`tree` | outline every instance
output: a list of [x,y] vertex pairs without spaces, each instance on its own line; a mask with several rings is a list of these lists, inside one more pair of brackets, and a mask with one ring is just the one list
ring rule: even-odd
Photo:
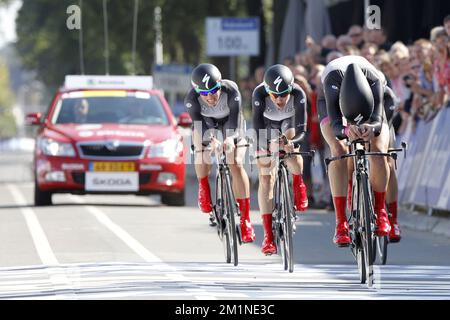
[[[165,52],[165,63],[172,62],[195,64],[208,60],[205,54],[205,17],[210,16],[248,16],[248,9],[245,2],[236,0],[213,1],[195,0],[188,1],[170,0],[140,0],[139,4],[136,67],[138,74],[150,74],[153,65],[155,36],[154,27],[154,10],[157,5],[162,8],[163,45]],[[69,16],[66,11],[69,6],[82,0],[34,0],[23,2],[16,21],[18,38],[17,47],[25,67],[36,70],[40,79],[52,89],[61,85],[65,74],[80,73],[79,39],[80,31],[67,29],[66,22]],[[110,74],[131,74],[131,56],[134,1],[107,0],[110,68]],[[103,0],[83,0],[82,5],[82,24],[85,74],[105,74],[103,11]],[[228,58],[214,58],[209,60],[216,64],[228,75]],[[253,12],[261,12],[257,6],[251,6]]]
[[5,63],[0,59],[0,139],[5,138],[13,137],[16,133],[16,125],[14,117],[12,113],[12,107],[14,100],[13,94],[10,88],[9,75],[7,67]]

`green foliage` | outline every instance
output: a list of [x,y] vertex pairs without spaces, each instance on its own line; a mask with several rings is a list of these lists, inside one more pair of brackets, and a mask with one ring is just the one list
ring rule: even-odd
[[14,102],[13,94],[10,88],[9,77],[8,70],[5,63],[0,60],[0,138],[5,138],[14,136],[16,132],[16,125],[15,120],[12,114],[12,106]]
[[[205,60],[204,48],[205,20],[206,16],[246,16],[245,2],[234,0],[215,1],[195,0],[188,1],[172,0],[139,0],[136,64],[136,74],[150,74],[154,58],[154,44],[155,40],[154,23],[154,8],[159,5],[162,10],[162,21],[164,56],[165,62],[190,63],[194,64]],[[17,47],[25,66],[38,72],[39,78],[47,85],[54,88],[61,85],[65,74],[73,74],[80,73],[79,30],[70,30],[65,26],[69,16],[66,12],[68,6],[81,3],[73,0],[35,0],[24,1],[17,18],[17,32],[18,38]],[[132,72],[131,58],[134,0],[108,0],[108,9],[110,74],[128,74]],[[83,0],[82,5],[82,20],[85,70],[85,74],[105,74],[103,0]]]

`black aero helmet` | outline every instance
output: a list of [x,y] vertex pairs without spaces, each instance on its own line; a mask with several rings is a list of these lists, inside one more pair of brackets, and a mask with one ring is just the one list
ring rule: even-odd
[[294,77],[291,70],[286,66],[280,64],[276,64],[267,69],[264,75],[264,84],[267,92],[270,92],[278,94],[281,93],[289,92],[292,90],[292,86],[294,82]]
[[340,108],[343,115],[350,123],[359,125],[367,121],[372,114],[374,107],[374,98],[369,84],[364,74],[359,66],[355,64],[350,64],[347,68],[341,85],[339,99]]
[[212,64],[205,63],[197,66],[193,71],[191,77],[191,82],[193,87],[198,91],[208,91],[216,87],[220,86],[220,82],[222,78],[221,74],[218,68]]

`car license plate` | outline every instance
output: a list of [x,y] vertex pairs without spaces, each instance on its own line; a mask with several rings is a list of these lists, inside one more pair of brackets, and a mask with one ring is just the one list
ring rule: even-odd
[[88,191],[130,191],[139,191],[139,176],[138,172],[86,172],[85,181],[85,190]]
[[135,163],[133,162],[92,162],[90,167],[90,171],[99,172],[129,172],[136,171],[135,168]]

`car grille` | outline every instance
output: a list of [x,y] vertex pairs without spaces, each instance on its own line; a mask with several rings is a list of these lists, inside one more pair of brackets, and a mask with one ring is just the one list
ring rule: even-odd
[[103,158],[126,159],[137,159],[141,157],[143,153],[144,146],[141,144],[120,144],[115,146],[111,143],[107,142],[98,142],[100,143],[79,144],[79,150],[82,158]]
[[[73,172],[72,174],[72,178],[75,183],[77,184],[84,185],[85,183],[85,173],[83,172]],[[151,178],[151,173],[139,173],[139,185],[142,185],[147,184],[150,182]]]

